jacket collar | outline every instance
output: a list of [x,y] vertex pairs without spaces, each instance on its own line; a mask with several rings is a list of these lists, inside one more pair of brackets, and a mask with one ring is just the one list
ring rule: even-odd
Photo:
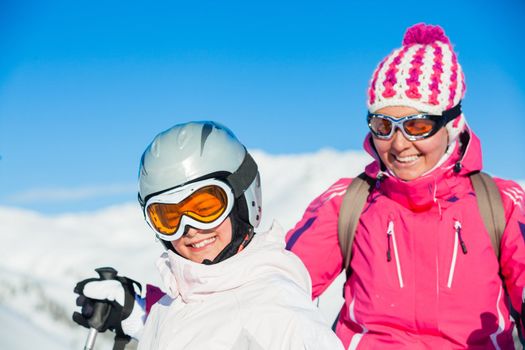
[[185,303],[200,301],[226,291],[257,283],[266,283],[265,279],[275,278],[280,279],[288,279],[304,289],[308,296],[311,292],[309,275],[300,261],[291,253],[284,250],[284,231],[278,223],[274,222],[268,232],[257,233],[245,249],[231,257],[217,264],[207,265],[196,263],[186,259],[169,250],[163,253],[157,261],[157,266],[168,295],[173,298],[180,296]]

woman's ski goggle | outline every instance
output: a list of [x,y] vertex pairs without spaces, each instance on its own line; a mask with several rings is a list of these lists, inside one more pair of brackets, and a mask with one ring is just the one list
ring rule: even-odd
[[440,130],[446,124],[457,117],[461,114],[460,103],[454,107],[446,111],[441,115],[433,115],[422,113],[398,118],[376,113],[368,113],[367,119],[369,128],[374,136],[380,139],[386,140],[390,139],[394,135],[396,128],[400,129],[405,137],[412,142],[430,137]]
[[196,228],[205,230],[213,228],[217,226],[230,214],[234,201],[234,196],[231,188],[223,182],[215,179],[208,179],[192,183],[163,192],[148,199],[144,206],[144,212],[146,220],[151,227],[156,232],[158,237],[164,240],[171,241],[179,239],[184,233],[187,226],[191,226]]

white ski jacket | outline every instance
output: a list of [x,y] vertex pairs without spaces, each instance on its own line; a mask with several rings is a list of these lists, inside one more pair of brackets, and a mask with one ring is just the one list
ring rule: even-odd
[[220,263],[213,265],[205,265],[192,262],[169,251],[162,254],[157,263],[167,294],[151,310],[138,346],[138,350],[176,350],[226,349],[230,350],[325,349],[335,350],[343,349],[340,341],[324,320],[311,300],[311,282],[307,270],[297,257],[284,249],[284,233],[280,226],[275,223],[268,232],[256,234],[251,242],[243,251]]

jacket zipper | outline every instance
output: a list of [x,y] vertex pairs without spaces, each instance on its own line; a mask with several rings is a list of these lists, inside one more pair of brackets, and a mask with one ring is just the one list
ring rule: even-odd
[[467,249],[466,245],[463,240],[461,234],[461,223],[456,220],[454,224],[455,229],[454,242],[453,255],[452,257],[447,286],[450,290],[452,283],[456,265],[458,248],[461,247],[463,254],[467,254]]
[[388,226],[387,233],[388,246],[387,255],[387,261],[391,261],[390,242],[392,242],[392,243],[396,265],[397,272],[400,288],[403,288],[404,286],[401,269],[398,251],[396,241],[393,221],[390,221]]

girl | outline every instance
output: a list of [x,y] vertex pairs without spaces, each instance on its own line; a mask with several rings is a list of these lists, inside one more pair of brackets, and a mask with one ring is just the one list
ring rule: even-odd
[[104,326],[138,338],[140,349],[342,349],[340,341],[323,320],[310,299],[311,287],[308,273],[299,259],[284,249],[284,233],[276,223],[268,232],[254,232],[260,222],[262,209],[260,180],[256,163],[230,130],[219,124],[211,122],[192,122],[178,125],[158,135],[145,151],[141,159],[139,175],[139,200],[146,220],[166,249],[156,263],[167,291],[151,308],[153,289],[148,290],[147,320],[142,330],[143,309],[137,301],[129,318],[121,312],[125,294],[136,295],[133,286],[126,282],[91,280],[81,282],[76,291],[86,298],[81,302],[84,314],[77,313],[74,319],[81,324],[90,326],[91,315],[84,310],[91,303],[113,301],[113,317],[109,316]]

